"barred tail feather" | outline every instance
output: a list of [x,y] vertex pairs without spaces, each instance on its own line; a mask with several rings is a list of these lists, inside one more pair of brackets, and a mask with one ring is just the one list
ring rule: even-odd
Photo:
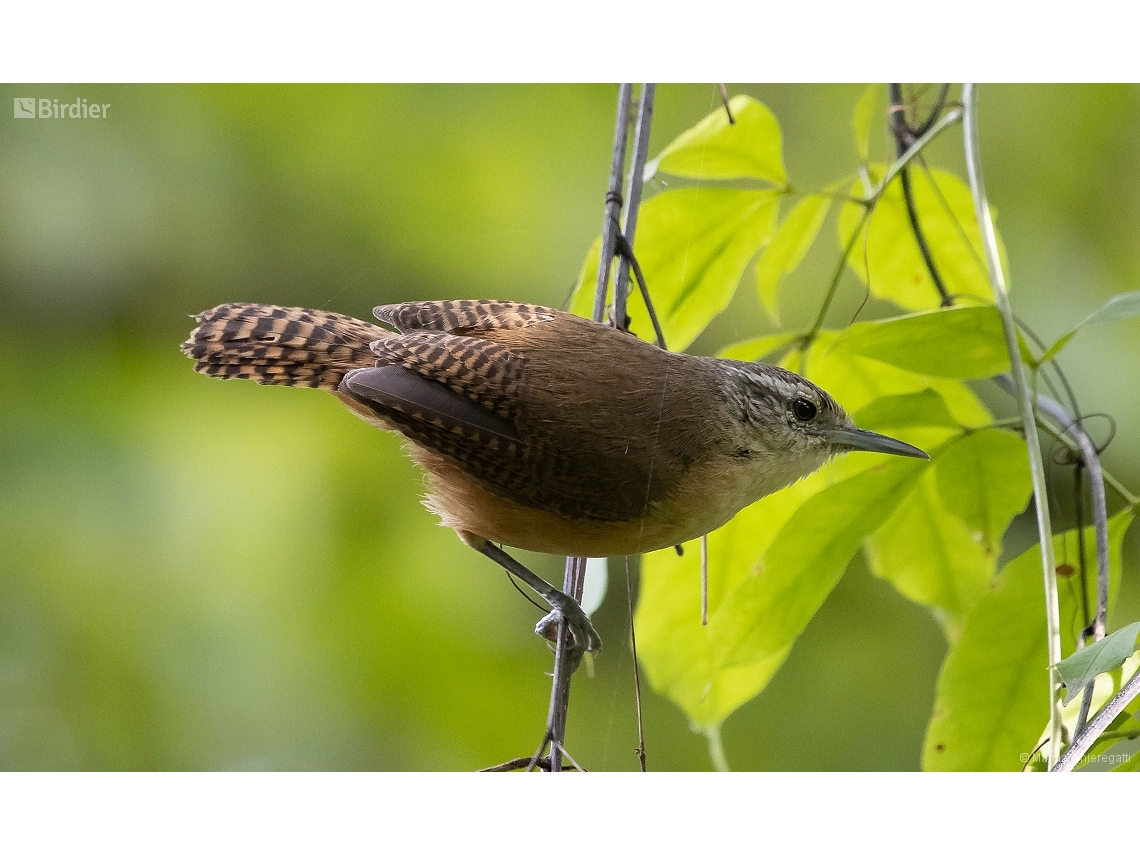
[[310,309],[246,303],[230,303],[217,306],[197,316],[198,325],[181,347],[182,352],[195,361],[195,371],[219,378],[249,378],[259,383],[319,388],[335,391],[344,375],[351,369],[375,365],[375,358],[369,348],[370,343],[393,334],[372,324],[341,314]]

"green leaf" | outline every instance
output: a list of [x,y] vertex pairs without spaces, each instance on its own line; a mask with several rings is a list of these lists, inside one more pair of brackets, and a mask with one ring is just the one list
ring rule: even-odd
[[1130,758],[1112,769],[1113,772],[1135,772],[1140,771],[1140,751],[1135,751]]
[[1079,327],[1110,322],[1134,317],[1140,314],[1140,289],[1114,296],[1098,309],[1092,313],[1082,321]]
[[1055,358],[1068,344],[1075,336],[1078,330],[1074,329],[1058,338],[1043,354],[1039,362],[1043,364]]
[[[933,182],[926,171],[912,166],[910,172],[915,206],[921,227],[941,278],[951,295],[970,295],[989,302],[992,296],[971,194],[966,184],[955,175],[939,170],[932,170]],[[911,310],[933,308],[940,304],[940,298],[917,244],[905,205],[900,181],[896,178],[885,189],[849,258],[849,265],[861,280],[868,283],[872,294]],[[859,226],[864,212],[863,206],[846,202],[839,213],[839,245],[844,248]],[[854,182],[849,192],[858,198],[864,191],[861,182]],[[881,165],[872,168],[873,178],[880,178],[886,170]],[[1005,251],[999,235],[999,251],[1005,268]]]
[[1014,517],[1025,509],[1032,491],[1032,485],[1025,442],[1019,435],[1008,431],[986,430],[973,434],[947,451],[936,467],[937,487],[942,500],[948,510],[964,522],[987,556],[997,558],[1003,535]]
[[936,427],[955,428],[959,427],[941,395],[929,388],[920,392],[880,397],[859,411],[853,418],[857,425],[865,429],[880,431],[900,427]]
[[729,346],[716,355],[721,358],[730,359],[747,362],[760,360],[765,357],[776,352],[797,340],[804,337],[804,333],[795,331],[784,331],[742,341]]
[[[822,331],[809,351],[806,360],[806,376],[830,392],[848,412],[857,412],[880,397],[921,392],[930,388],[942,397],[956,422],[961,425],[978,426],[990,422],[992,417],[973,392],[963,382],[918,373],[854,354],[836,345],[838,334],[831,331]],[[788,368],[802,371],[799,359],[786,359],[781,362]],[[944,431],[936,441],[940,442],[948,436]]]
[[1140,621],[1129,625],[1072,654],[1057,665],[1057,675],[1066,688],[1066,693],[1063,703],[1066,705],[1100,674],[1115,670],[1121,666],[1135,651],[1137,637],[1140,633]]
[[1001,536],[1014,517],[1026,507],[1031,490],[1024,441],[1016,434],[991,430],[972,433],[945,449],[918,487],[868,541],[867,554],[871,571],[890,581],[906,597],[934,608],[951,640],[959,637],[965,616],[986,591],[995,572]]
[[796,205],[780,225],[769,246],[761,256],[755,267],[760,298],[769,316],[778,321],[779,286],[782,278],[796,269],[816,238],[830,208],[830,198],[825,196],[807,196]]
[[[709,626],[701,626],[699,550],[694,543],[681,557],[668,549],[645,556],[636,621],[639,652],[654,689],[677,703],[697,727],[705,730],[720,723],[736,708],[762,691],[787,656],[796,637],[836,583],[861,540],[860,530],[873,528],[877,515],[889,513],[901,486],[921,473],[923,463],[896,458],[876,467],[875,455],[844,455],[816,473],[748,507],[726,525],[709,535]],[[811,544],[808,550],[796,549],[796,542]]]
[[[694,724],[704,729],[714,726],[763,689],[782,663],[788,651],[780,651],[739,667],[722,667],[715,662],[713,630],[716,625],[702,626],[700,612],[700,549],[695,542],[678,557],[672,550],[662,550],[643,557],[636,621],[639,655],[653,689],[676,703]],[[709,607],[712,614],[750,573],[782,527],[806,498],[824,488],[844,461],[836,461],[813,475],[742,510],[733,520],[709,535]]]
[[[960,641],[950,650],[939,677],[935,704],[924,747],[923,768],[929,770],[1017,771],[1023,767],[1022,753],[1031,752],[1048,718],[1049,690],[1043,587],[1039,544],[1034,546],[1010,562],[996,578],[989,591],[968,614]],[[1059,588],[1063,652],[1072,652],[1079,627],[1079,593],[1072,575]],[[1109,520],[1110,556],[1110,606],[1119,584],[1122,540],[1132,518],[1126,510]],[[1077,532],[1071,531],[1053,537],[1057,555],[1077,555]],[[1091,527],[1085,533],[1087,562],[1095,564],[1095,539]],[[1089,574],[1090,594],[1095,601],[1095,574]]]
[[1000,316],[996,308],[989,306],[974,306],[940,310],[854,324],[839,336],[836,346],[849,353],[861,355],[917,373],[961,379],[981,379],[1010,370]]
[[1054,358],[1066,347],[1080,330],[1087,325],[1100,324],[1133,317],[1140,315],[1140,290],[1117,295],[1109,299],[1105,304],[1085,318],[1078,326],[1062,336],[1048,349],[1041,359],[1042,363]]
[[933,471],[925,473],[913,492],[905,497],[891,516],[867,541],[865,551],[869,567],[874,574],[889,581],[899,592],[912,601],[931,607],[951,641],[960,636],[963,619],[973,605],[983,596],[996,569],[996,558],[986,555],[965,524],[947,511],[938,493]]
[[867,163],[869,159],[870,135],[871,126],[880,112],[879,108],[884,88],[882,83],[868,85],[857,103],[852,120],[856,147],[859,158],[862,163]]
[[746,95],[738,95],[729,100],[735,123],[730,125],[725,109],[719,107],[668,145],[657,159],[647,166],[646,179],[658,170],[675,175],[699,179],[755,178],[783,187],[787,182],[782,152],[782,137],[778,120],[764,104]]
[[925,471],[925,461],[891,459],[838,483],[808,498],[776,536],[753,572],[733,592],[710,617],[716,661],[720,667],[738,667],[788,650],[839,580],[865,537],[886,519],[900,499]]
[[[772,236],[778,209],[779,193],[771,190],[740,190],[724,188],[693,187],[667,191],[651,198],[641,208],[635,250],[670,350],[683,351],[730,302],[747,264]],[[601,241],[595,241],[583,266],[571,310],[580,316],[592,317]],[[633,285],[628,303],[632,330],[645,340],[653,340],[653,329],[638,289]]]

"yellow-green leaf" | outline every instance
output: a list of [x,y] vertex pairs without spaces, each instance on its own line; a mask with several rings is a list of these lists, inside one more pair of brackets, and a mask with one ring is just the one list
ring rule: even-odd
[[865,537],[881,524],[922,474],[927,462],[893,458],[809,497],[777,535],[756,568],[710,617],[716,662],[720,667],[741,666],[778,653],[792,644],[836,584]]
[[963,521],[969,529],[972,537],[981,544],[986,554],[996,558],[1000,550],[1002,537],[1014,517],[1025,509],[1032,491],[1032,485],[1025,442],[1019,435],[1007,431],[987,430],[975,433],[956,445],[943,456],[936,469],[938,491],[947,509]]
[[993,430],[976,432],[949,446],[924,476],[918,488],[900,506],[891,517],[867,542],[867,555],[872,571],[893,583],[908,598],[934,608],[951,640],[958,638],[965,615],[986,592],[996,568],[1001,536],[1015,515],[1025,508],[1031,491],[1024,441],[1015,434]]
[[808,196],[798,203],[779,226],[769,246],[761,256],[756,266],[757,281],[760,298],[771,319],[778,321],[778,303],[780,282],[784,276],[795,270],[814,241],[830,208],[830,198],[826,196]]
[[963,617],[985,592],[996,567],[996,558],[984,554],[981,546],[962,522],[947,511],[938,495],[932,472],[927,472],[914,490],[902,501],[889,519],[867,540],[865,551],[869,567],[874,574],[891,582],[897,590],[909,599],[932,608],[949,638],[953,640],[960,636]]
[[1000,315],[993,306],[972,306],[912,314],[880,321],[855,323],[840,335],[836,346],[850,353],[861,355],[911,371],[935,376],[968,379],[986,378],[1010,369]]
[[[642,206],[634,248],[670,350],[684,350],[729,303],[749,262],[772,236],[778,209],[779,195],[776,191],[697,187],[667,191],[650,199]],[[586,317],[592,316],[601,244],[596,240],[586,259],[572,303],[572,311]],[[638,289],[633,284],[628,306],[632,330],[644,339],[653,340],[653,330]]]
[[[741,704],[762,691],[783,662],[798,634],[841,574],[865,533],[874,529],[906,495],[914,479],[899,466],[917,466],[916,478],[929,464],[856,452],[838,457],[811,476],[748,507],[710,537],[710,626],[700,626],[699,549],[692,545],[681,558],[667,549],[645,557],[637,619],[639,653],[654,688],[674,701],[702,730],[716,725]],[[808,352],[809,373],[853,412],[882,394],[916,398],[880,405],[879,411],[897,424],[892,433],[934,451],[961,430],[956,425],[989,421],[988,412],[965,385],[957,381],[926,377],[834,349],[835,333],[823,331]],[[934,413],[938,406],[933,388],[952,418]],[[795,559],[796,542],[810,544],[807,552]],[[758,577],[755,572],[761,561],[766,569]],[[760,590],[746,591],[763,580]],[[839,490],[825,501],[822,494]]]
[[675,175],[699,179],[721,179],[752,178],[764,180],[782,188],[787,182],[782,152],[782,138],[779,122],[764,104],[746,95],[738,95],[729,100],[735,122],[731,125],[723,107],[719,107],[668,145],[654,162],[647,166],[647,178],[657,170]]
[[[921,227],[943,283],[951,295],[969,295],[989,302],[992,296],[971,194],[966,184],[954,174],[932,169],[933,181],[925,171],[912,166],[910,172],[915,206]],[[940,304],[940,298],[920,251],[907,213],[900,182],[897,177],[886,188],[849,257],[849,265],[875,296],[912,310],[934,308]],[[841,208],[839,220],[839,246],[846,246],[861,222],[865,210],[859,204],[847,203]],[[850,187],[851,195],[860,196],[865,192],[860,181]],[[871,169],[874,178],[882,177],[886,170],[881,165]],[[1005,251],[999,235],[999,251],[1005,268]]]
[[854,418],[857,425],[862,428],[878,431],[901,427],[932,427],[955,428],[959,426],[940,394],[929,388],[919,392],[881,397],[859,411]]
[[[968,386],[957,380],[931,376],[855,354],[837,345],[837,333],[825,330],[817,338],[806,359],[807,377],[827,390],[850,412],[857,412],[882,397],[923,392],[928,389],[935,391],[945,402],[956,423],[967,426],[977,426],[990,422],[991,415]],[[787,358],[781,363],[792,370],[800,370],[800,359]]]
[[[639,655],[654,690],[675,702],[695,725],[705,728],[716,725],[747,700],[761,692],[783,662],[788,650],[778,651],[737,667],[721,667],[717,662],[713,626],[702,626],[700,612],[700,549],[694,541],[680,557],[671,549],[644,555],[636,618]],[[713,614],[755,567],[778,532],[807,497],[827,487],[845,461],[836,461],[813,475],[742,510],[731,522],[709,534],[709,610]]]
[[[1048,660],[1040,545],[1036,544],[1009,563],[996,577],[991,589],[967,616],[961,638],[948,655],[939,677],[935,704],[924,747],[923,769],[940,771],[1018,771],[1033,748],[1049,716]],[[1059,591],[1063,656],[1075,649],[1075,638],[1079,630],[1079,592],[1073,575],[1062,581]],[[1132,516],[1125,511],[1109,520],[1110,560],[1110,606],[1119,585],[1122,541]],[[1078,554],[1077,531],[1068,531],[1053,537],[1056,555]],[[1089,527],[1084,536],[1088,565],[1095,566],[1095,536]],[[1089,574],[1090,598],[1095,601],[1095,574]]]
[[804,336],[804,332],[790,331],[784,331],[741,341],[729,346],[716,355],[721,358],[730,359],[747,362],[759,360],[776,352]]

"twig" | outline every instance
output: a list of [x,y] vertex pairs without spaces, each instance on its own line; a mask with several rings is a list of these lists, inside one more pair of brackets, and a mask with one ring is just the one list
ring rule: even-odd
[[715,770],[719,772],[731,772],[731,768],[728,763],[723,747],[719,726],[713,726],[704,731],[707,739],[711,762]]
[[919,137],[926,133],[934,124],[937,120],[945,103],[950,87],[950,83],[944,83],[941,87],[938,95],[926,121],[913,131],[915,137]]
[[[611,261],[614,255],[618,231],[617,224],[622,205],[621,189],[622,185],[632,97],[632,83],[620,85],[615,126],[611,172],[606,199],[598,274],[593,313],[594,322],[603,322]],[[558,626],[551,694],[545,735],[536,757],[550,744],[550,766],[552,772],[560,771],[569,701],[569,690],[572,671],[569,660],[569,645],[572,637],[564,620]],[[584,557],[569,556],[566,561],[563,590],[580,602],[584,585],[586,561]]]
[[944,115],[924,134],[917,139],[908,149],[905,154],[896,159],[890,166],[881,179],[863,201],[868,204],[876,200],[893,178],[913,160],[932,141],[940,135],[942,131],[962,118],[963,111],[957,108],[949,111]]
[[[654,330],[657,346],[663,350],[667,349],[663,331],[661,326],[642,271],[630,244],[622,233],[618,231],[616,249],[620,259],[631,266]],[[624,316],[619,326],[616,314],[614,325],[620,329],[625,329]]]
[[[1140,513],[1140,496],[1135,495],[1129,490],[1114,476],[1109,471],[1102,469],[1102,476],[1106,485],[1111,488],[1127,504],[1136,511]],[[1079,449],[1070,437],[1062,430],[1056,429],[1046,421],[1039,418],[1037,426],[1074,453],[1079,453]],[[1020,417],[1016,421],[1020,425]]]
[[1052,772],[1068,772],[1074,768],[1093,744],[1104,732],[1126,706],[1140,694],[1140,671],[1138,671],[1112,699],[1105,705],[1084,730],[1077,734],[1073,742],[1060,760],[1051,767]]
[[873,211],[873,207],[868,207],[863,210],[861,218],[844,248],[830,281],[828,290],[810,330],[800,342],[801,353],[806,354],[808,348],[814,341],[821,329],[828,311],[833,300],[843,273],[846,269],[848,259],[855,244]]
[[565,746],[560,743],[552,741],[552,748],[555,748],[568,759],[576,771],[583,772],[587,771],[579,764],[578,764],[566,749]]
[[[926,267],[940,296],[942,306],[946,307],[952,304],[952,300],[938,271],[919,221],[916,205],[914,201],[909,169],[904,165],[899,171],[900,182],[910,225]],[[896,145],[897,156],[902,159],[918,135],[907,124],[903,107],[901,83],[890,83],[889,87],[892,110],[892,122]],[[941,109],[941,98],[927,121],[923,123],[923,127],[932,127]],[[944,99],[945,89],[942,94]]]
[[634,619],[632,588],[630,576],[629,559],[628,554],[625,558],[625,573],[627,593],[627,602],[633,662],[634,680],[638,733],[638,745],[636,752],[642,772],[646,772],[646,757],[643,725],[642,704]]
[[[625,329],[627,289],[631,264],[636,264],[632,251],[636,230],[643,186],[643,181],[648,152],[652,116],[655,94],[655,84],[645,82],[642,86],[638,107],[638,115],[634,135],[634,150],[628,182],[628,205],[626,209],[624,228],[620,231],[629,249],[628,255],[623,253],[619,260],[613,291],[613,324],[620,329]],[[651,306],[649,310],[656,329],[660,329]],[[640,286],[642,279],[639,270],[635,270]],[[643,296],[647,296],[647,289],[643,288]]]
[[726,87],[724,83],[719,83],[717,84],[724,108],[730,125],[735,125],[735,120],[730,108],[729,99]]
[[[1103,475],[1099,457],[1094,444],[1079,422],[1058,402],[1044,395],[1037,395],[1037,407],[1059,423],[1072,438],[1079,448],[1084,466],[1088,472],[1096,547],[1097,569],[1097,605],[1093,625],[1093,640],[1097,641],[1105,636],[1107,615],[1109,578],[1109,554],[1106,500]],[[1076,730],[1078,735],[1083,728],[1091,701],[1092,685],[1086,689]]]
[[994,228],[984,187],[977,127],[977,111],[974,84],[966,84],[963,91],[964,113],[964,144],[968,176],[988,265],[990,282],[1001,317],[1011,368],[1011,372],[1024,428],[1035,498],[1046,603],[1050,731],[1049,762],[1050,768],[1057,763],[1062,731],[1056,667],[1060,660],[1060,626],[1057,583],[1045,471],[1034,411],[1034,403],[1025,377],[1006,285],[1001,265]]
[[[477,770],[481,772],[504,772],[521,770],[536,767],[546,771],[550,771],[550,763],[549,758],[542,757],[536,760],[531,757],[520,757],[489,767]],[[563,766],[561,770],[568,771],[571,767]]]
[[901,156],[894,161],[881,179],[864,199],[854,202],[865,206],[861,218],[844,249],[831,279],[827,293],[811,328],[800,344],[801,352],[805,353],[821,329],[827,312],[832,302],[849,257],[857,239],[873,212],[875,206],[892,179],[927,145],[944,130],[962,117],[962,111],[957,108],[946,113]]

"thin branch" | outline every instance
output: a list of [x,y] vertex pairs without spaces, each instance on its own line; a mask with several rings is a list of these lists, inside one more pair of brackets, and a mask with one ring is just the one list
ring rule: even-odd
[[623,202],[621,191],[623,179],[632,95],[632,84],[620,84],[610,177],[606,200],[595,300],[593,310],[594,322],[603,322],[611,260],[614,256],[618,221]]
[[[536,760],[531,757],[520,757],[489,767],[477,770],[481,772],[504,772],[522,770],[528,770],[535,767],[542,769],[544,771],[550,771],[550,762],[548,758],[543,757]],[[573,767],[563,766],[562,770],[567,771]]]
[[708,744],[711,762],[715,770],[719,772],[731,772],[731,768],[728,763],[724,750],[719,726],[714,726],[704,730]]
[[1024,428],[1034,489],[1046,602],[1050,731],[1049,762],[1050,768],[1057,763],[1062,731],[1056,667],[1061,657],[1058,594],[1045,468],[1036,423],[1033,400],[1025,377],[1006,285],[998,251],[997,242],[984,185],[977,128],[977,109],[974,84],[966,84],[963,91],[964,113],[964,144],[968,176],[988,265],[990,281],[1000,313],[1011,366],[1011,372]]
[[938,95],[926,121],[914,130],[914,136],[919,137],[926,133],[934,124],[938,118],[945,104],[950,87],[950,83],[944,83],[941,87]]
[[[1097,605],[1093,625],[1093,640],[1098,641],[1106,635],[1109,579],[1109,550],[1107,524],[1107,512],[1104,480],[1099,458],[1094,444],[1079,422],[1056,401],[1043,395],[1037,395],[1037,407],[1057,421],[1072,438],[1079,448],[1089,478],[1091,503],[1096,544],[1097,572]],[[1092,686],[1090,685],[1082,702],[1082,712],[1077,725],[1077,734],[1081,733],[1091,700]]]
[[[661,326],[642,271],[630,244],[620,230],[617,234],[616,250],[623,263],[628,263],[632,268],[655,334],[657,346],[663,350],[667,349],[663,331]],[[614,323],[619,329],[625,329],[624,316],[622,316],[622,323],[619,325],[616,319]],[[621,308],[624,313],[624,303]]]
[[864,209],[860,220],[848,241],[832,275],[827,292],[811,328],[800,344],[802,352],[806,353],[807,348],[812,344],[821,329],[827,313],[833,300],[843,273],[846,269],[848,259],[853,248],[873,210],[873,206]]
[[917,139],[909,148],[904,155],[896,159],[887,170],[882,178],[865,198],[863,203],[870,203],[877,200],[891,180],[904,168],[932,141],[944,130],[961,119],[964,111],[956,108],[949,111],[944,115],[924,134]]
[[552,741],[552,749],[555,748],[569,760],[575,770],[581,772],[587,771],[579,764],[578,764],[562,744],[554,741]]
[[[616,115],[611,172],[606,196],[598,274],[593,311],[593,321],[601,323],[604,317],[610,269],[619,235],[618,220],[622,206],[622,187],[632,99],[632,84],[620,84]],[[552,772],[560,771],[569,702],[569,691],[572,672],[569,646],[574,642],[565,622],[560,620],[558,627],[551,694],[544,740],[528,768],[533,768],[546,746],[550,744],[550,767]],[[580,602],[584,586],[586,562],[584,557],[568,556],[562,590]]]
[[805,352],[818,334],[835,295],[840,280],[856,240],[860,234],[889,183],[918,153],[944,130],[962,117],[962,112],[959,108],[948,112],[931,127],[927,132],[917,139],[904,155],[894,161],[866,198],[856,201],[865,207],[860,220],[847,243],[831,279],[827,293],[811,329],[801,342],[801,351]]
[[[1109,487],[1135,511],[1140,513],[1140,496],[1135,495],[1129,490],[1114,476],[1109,471],[1102,469],[1102,474],[1105,484]],[[1076,444],[1063,430],[1056,429],[1046,420],[1038,418],[1037,426],[1074,453],[1079,453],[1079,449]],[[1020,417],[1016,420],[1020,425]]]
[[[620,231],[629,249],[628,255],[623,253],[619,260],[613,294],[613,324],[620,329],[625,329],[627,289],[631,264],[637,265],[631,248],[635,238],[643,186],[643,180],[648,153],[651,124],[655,93],[655,84],[645,82],[642,86],[639,102],[637,122],[634,133],[634,151],[630,169],[628,187],[628,205],[626,211],[624,227]],[[659,338],[663,341],[652,306],[648,302],[647,289],[641,286]],[[634,269],[640,286],[643,280],[639,269]]]
[[632,586],[630,577],[629,560],[628,554],[625,558],[625,573],[627,593],[627,602],[633,662],[634,680],[638,732],[638,746],[635,752],[639,760],[641,771],[646,772],[646,756],[643,726],[642,703],[635,629],[634,620]]
[[1118,694],[1109,701],[1083,731],[1079,733],[1061,759],[1051,767],[1051,771],[1058,772],[1072,771],[1090,748],[1128,704],[1140,694],[1140,670],[1125,685]]
[[726,87],[724,83],[719,83],[717,84],[724,108],[730,125],[735,125],[735,120],[730,107],[729,98]]
[[[939,273],[920,223],[913,195],[909,169],[905,165],[898,171],[909,223],[927,270],[940,296],[942,306],[946,307],[952,305],[952,300]],[[901,84],[891,82],[889,86],[892,109],[892,122],[896,145],[896,151],[899,158],[904,157],[917,135],[907,124],[903,107]],[[929,119],[923,124],[932,127],[941,108],[941,99]]]

